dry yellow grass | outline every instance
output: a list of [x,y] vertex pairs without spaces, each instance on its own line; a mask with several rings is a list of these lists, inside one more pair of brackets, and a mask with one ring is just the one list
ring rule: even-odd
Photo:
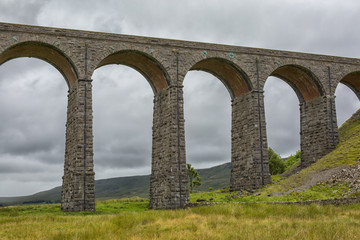
[[360,205],[353,205],[340,207],[311,205],[307,206],[255,204],[249,205],[237,204],[226,204],[208,207],[200,207],[184,210],[164,210],[136,212],[126,212],[114,214],[109,213],[101,214],[34,213],[33,215],[19,216],[12,216],[0,215],[0,239],[88,239],[131,239],[135,240],[154,239],[195,239],[199,240],[220,239],[343,239],[360,239]]

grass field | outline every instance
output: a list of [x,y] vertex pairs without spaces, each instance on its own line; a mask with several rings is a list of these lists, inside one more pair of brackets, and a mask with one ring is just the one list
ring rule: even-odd
[[260,204],[227,204],[204,207],[199,207],[183,210],[148,210],[148,201],[141,199],[127,199],[123,200],[97,201],[97,212],[61,213],[59,204],[45,205],[34,205],[0,208],[0,239],[101,239],[222,239],[360,239],[360,204],[337,207],[313,205],[307,206]]

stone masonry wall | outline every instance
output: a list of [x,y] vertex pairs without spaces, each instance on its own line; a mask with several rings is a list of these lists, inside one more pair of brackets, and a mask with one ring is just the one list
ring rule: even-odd
[[[262,133],[262,148],[261,150],[259,119],[258,96],[257,90],[242,95],[234,99],[232,105],[232,122],[231,137],[232,141],[231,160],[231,169],[230,190],[253,190],[271,182],[269,170],[265,122],[263,103],[263,92],[260,93],[260,101]],[[261,153],[263,162],[261,164]]]
[[[94,211],[95,207],[95,186],[93,164],[93,146],[92,123],[92,96],[91,81],[82,80],[78,80],[76,84],[70,89],[68,96],[68,114],[66,128],[66,138],[65,157],[63,183],[62,194],[62,210],[71,212],[74,211],[81,211],[83,210]],[[86,89],[86,97],[85,94],[85,87]]]
[[[155,209],[170,209],[182,207],[186,205],[189,199],[188,182],[186,171],[185,148],[184,120],[183,111],[183,95],[181,87],[171,86],[166,89],[158,93],[154,98],[153,138],[152,155],[152,167],[150,185],[150,208]],[[180,130],[180,164],[178,154],[179,149],[178,144],[178,138],[177,89],[179,90]],[[179,174],[179,166],[180,168],[180,177]]]
[[[330,99],[326,97],[320,97],[300,104],[301,140],[301,167],[304,168],[310,165],[334,149],[339,140],[334,101],[330,101]],[[330,102],[333,104],[332,117],[330,111]]]

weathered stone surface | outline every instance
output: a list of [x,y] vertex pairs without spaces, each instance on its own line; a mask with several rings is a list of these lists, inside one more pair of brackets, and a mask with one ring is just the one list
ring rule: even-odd
[[150,201],[151,208],[175,208],[184,206],[188,201],[188,186],[185,169],[186,161],[182,86],[187,71],[198,70],[209,72],[219,78],[227,88],[232,99],[232,152],[231,189],[254,189],[270,182],[267,151],[266,125],[262,90],[268,77],[275,76],[284,80],[293,88],[299,98],[301,115],[301,139],[302,167],[307,166],[326,154],[334,148],[338,141],[334,92],[339,82],[346,84],[360,97],[360,59],[271,50],[143,37],[31,26],[4,23],[0,23],[0,64],[17,57],[34,57],[42,59],[56,67],[63,75],[69,86],[65,157],[62,198],[62,210],[69,211],[94,210],[95,195],[93,158],[91,76],[96,68],[109,64],[122,64],[132,67],[143,74],[154,90],[154,107],[152,165]]
[[[232,104],[232,124],[231,135],[232,139],[231,172],[230,186],[231,190],[253,190],[271,182],[269,170],[265,122],[263,99],[263,92],[259,93],[256,91],[252,91],[235,98]],[[260,96],[259,102],[258,100],[258,96]],[[259,111],[261,115],[259,119]]]
[[[183,111],[182,88],[175,86],[172,86],[159,92],[154,98],[154,107],[152,161],[152,167],[150,185],[150,208],[156,209],[161,208],[169,209],[183,207],[189,201],[188,180],[186,172],[184,121]],[[180,125],[178,129],[178,120]],[[177,100],[177,99],[179,99],[179,106]],[[180,114],[178,116],[178,109]]]
[[72,87],[69,92],[68,99],[68,112],[66,128],[66,136],[65,157],[63,183],[62,194],[62,211],[81,211],[83,210],[94,211],[95,207],[95,187],[93,159],[93,146],[92,123],[92,98],[91,81],[87,80],[78,80]]
[[[300,104],[300,119],[301,123],[300,127],[301,137],[301,165],[303,168],[308,166],[334,149],[339,141],[334,102],[326,97],[321,97],[305,102]],[[331,114],[330,107],[330,103],[334,109]]]

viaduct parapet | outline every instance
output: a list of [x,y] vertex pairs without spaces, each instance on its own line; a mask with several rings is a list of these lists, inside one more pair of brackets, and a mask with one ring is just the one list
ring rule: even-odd
[[268,163],[266,127],[263,92],[265,82],[270,75],[281,78],[293,88],[299,98],[301,122],[301,166],[306,167],[331,151],[338,142],[338,129],[337,125],[334,92],[340,81],[351,88],[360,99],[360,59],[329,56],[282,51],[163,39],[63,29],[0,23],[0,64],[18,57],[33,57],[41,59],[53,65],[62,73],[69,87],[66,132],[66,141],[62,195],[62,211],[95,210],[95,197],[92,118],[92,76],[95,69],[108,64],[122,64],[133,68],[141,73],[148,81],[154,92],[152,162],[150,190],[150,207],[156,209],[169,209],[182,207],[189,201],[189,195],[186,168],[185,139],[183,105],[183,81],[187,72],[194,70],[204,71],[212,74],[220,80],[228,90],[232,100],[231,157],[231,175],[230,186],[232,190],[255,189],[271,182]]

